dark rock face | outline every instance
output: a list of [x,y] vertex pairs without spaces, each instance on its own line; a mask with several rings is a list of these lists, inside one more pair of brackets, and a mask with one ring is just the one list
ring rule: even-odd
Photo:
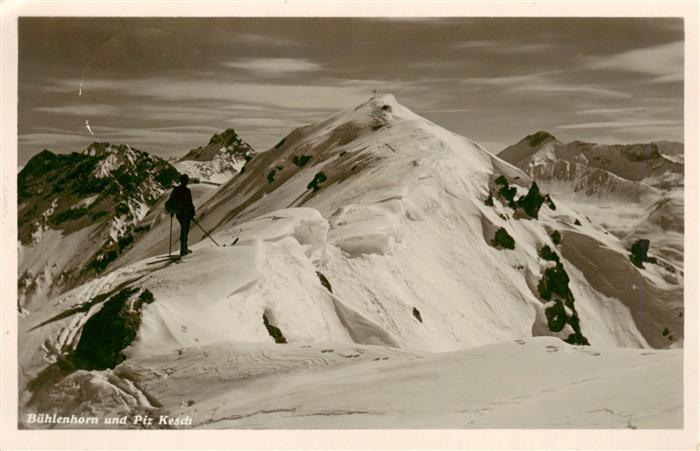
[[548,245],[544,245],[538,252],[539,256],[545,260],[557,262],[559,262],[559,257]]
[[79,342],[71,357],[76,367],[93,370],[102,370],[108,368],[113,368],[126,359],[122,351],[135,339],[141,322],[142,311],[143,305],[154,302],[153,295],[147,290],[140,291],[135,288],[124,288],[105,302],[102,308],[87,321],[83,328]]
[[556,230],[551,233],[550,237],[554,245],[559,245],[561,242],[561,233],[558,231]]
[[505,177],[501,175],[495,180],[495,184],[500,187],[498,191],[498,196],[506,202],[512,209],[517,207],[514,198],[518,190],[514,187],[510,187],[508,181]]
[[312,157],[310,155],[306,155],[302,154],[303,155],[298,155],[294,156],[292,161],[296,166],[301,167],[302,167],[308,163]]
[[536,219],[538,219],[538,214],[540,209],[542,205],[545,201],[545,197],[541,195],[539,188],[535,182],[533,182],[530,189],[526,195],[518,199],[517,205],[522,208],[529,217]]
[[324,182],[328,179],[324,172],[318,172],[314,177],[311,182],[307,185],[307,189],[312,189],[313,192],[317,192],[320,188],[318,184]]
[[498,247],[499,246],[503,248],[510,249],[515,249],[515,244],[514,239],[510,236],[505,228],[499,228],[496,232],[492,242],[493,245]]
[[421,323],[423,323],[423,321],[422,316],[420,312],[417,308],[413,307],[413,308],[412,312],[414,317]]
[[286,344],[287,340],[286,339],[279,328],[272,324],[268,318],[269,312],[263,313],[263,322],[270,336],[274,339],[275,343],[282,344]]
[[544,201],[545,203],[550,209],[555,210],[556,210],[556,206],[551,197],[548,193],[547,195],[544,196]]
[[587,339],[581,332],[579,317],[575,307],[575,299],[569,287],[569,277],[561,262],[559,256],[546,245],[539,252],[540,256],[546,260],[556,262],[555,266],[547,268],[544,272],[537,288],[541,298],[551,304],[545,310],[545,315],[547,319],[549,330],[553,332],[560,332],[568,323],[575,333],[570,334],[564,341],[570,344],[581,345],[590,345]]
[[323,286],[331,293],[333,292],[332,289],[330,282],[328,280],[325,275],[318,271],[316,271],[316,274],[320,281]]

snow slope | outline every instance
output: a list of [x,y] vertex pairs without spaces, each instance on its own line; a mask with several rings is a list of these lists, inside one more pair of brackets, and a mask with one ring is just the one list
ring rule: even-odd
[[[568,418],[563,411],[530,419],[534,427],[569,421],[573,426],[662,427],[678,423],[677,383],[652,390],[640,373],[663,374],[663,378],[680,378],[680,351],[651,352],[658,362],[641,351],[615,348],[681,347],[683,338],[682,277],[655,265],[633,266],[621,241],[555,198],[556,206],[543,205],[535,219],[512,207],[497,194],[499,175],[514,183],[517,198],[526,196],[531,181],[527,175],[474,143],[417,116],[387,94],[315,124],[294,131],[271,150],[255,155],[240,173],[222,187],[203,196],[197,219],[222,247],[217,247],[194,227],[191,236],[193,253],[177,264],[158,259],[168,250],[166,222],[153,210],[153,227],[105,274],[57,298],[20,321],[20,386],[25,394],[22,411],[88,408],[99,398],[131,400],[118,403],[99,402],[99,412],[124,409],[132,413],[173,406],[175,397],[195,391],[190,384],[216,373],[201,395],[208,408],[221,393],[239,398],[242,393],[228,386],[224,358],[251,380],[251,391],[228,411],[229,423],[214,415],[198,416],[201,426],[238,427],[255,424],[253,405],[264,405],[262,413],[288,398],[283,411],[268,415],[260,427],[286,427],[305,424],[295,403],[310,405],[319,397],[318,410],[359,413],[357,427],[381,427],[405,419],[415,426],[457,425],[507,425],[524,419],[522,411],[513,418],[500,408],[490,416],[453,414],[451,404],[423,406],[410,400],[434,393],[441,400],[457,390],[464,396],[453,399],[456,409],[487,409],[506,394],[503,387],[492,388],[480,402],[468,401],[482,388],[459,385],[456,374],[476,377],[470,358],[485,348],[492,381],[497,369],[520,375],[525,369],[512,367],[512,353],[527,349],[528,366],[543,349],[562,351],[548,388],[557,390],[560,372],[573,384],[577,369],[591,377],[590,383],[533,396],[533,404],[587,398],[587,387],[605,392],[606,404],[594,397]],[[324,389],[315,396],[310,391],[275,391],[274,403],[266,394],[282,380],[262,376],[281,367],[305,368],[338,365],[338,372],[319,371],[317,380],[305,372],[297,377]],[[553,249],[567,275],[571,299],[564,304],[555,296],[545,300],[538,287],[556,265],[541,256],[544,244]],[[192,368],[178,383],[160,393],[147,372],[175,354],[188,356],[179,368]],[[363,355],[397,358],[399,365],[387,364],[386,387],[400,387],[396,397],[388,400],[379,395],[381,384],[369,389],[364,381],[379,377],[375,359],[365,362]],[[524,395],[542,384],[550,361],[533,366],[514,396]],[[593,347],[572,347],[557,339],[531,340],[543,334],[569,340],[575,332]],[[494,245],[492,240],[500,227],[515,239],[514,250]],[[347,387],[362,409],[332,395],[334,387]],[[75,402],[66,402],[77,379],[91,389]],[[633,397],[645,414],[628,422]],[[342,424],[316,416],[309,424],[338,427]],[[104,311],[112,311],[124,321],[104,322]],[[276,359],[290,362],[266,364],[269,352],[283,354]],[[400,413],[371,416],[380,406]],[[564,238],[558,247],[549,235],[558,230]],[[335,348],[352,357],[323,356]],[[165,380],[170,370],[161,368],[156,379]],[[532,347],[506,343],[525,339]],[[437,385],[431,367],[445,379]],[[609,357],[588,361],[596,351]],[[116,344],[103,337],[125,337]],[[599,275],[620,274],[614,280]],[[287,346],[273,344],[282,337]]]
[[[278,345],[233,343],[184,348],[161,355],[131,359],[112,370],[73,373],[50,391],[62,409],[60,414],[106,412],[113,416],[130,415],[128,424],[116,428],[142,428],[135,415],[150,416],[158,422],[161,415],[188,420],[192,423],[171,427],[207,429],[274,429],[453,428],[597,428],[602,429],[679,428],[683,426],[682,351],[656,351],[570,346],[550,337],[482,346],[448,353],[428,354],[383,347],[325,343]],[[78,383],[84,388],[80,391],[65,389]],[[38,401],[34,407],[38,412],[47,407]],[[84,396],[92,391],[100,396]]]

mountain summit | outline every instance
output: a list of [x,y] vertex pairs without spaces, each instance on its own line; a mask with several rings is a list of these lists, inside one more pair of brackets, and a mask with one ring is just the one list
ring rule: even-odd
[[199,147],[190,151],[175,164],[180,171],[189,175],[193,178],[218,184],[224,183],[240,170],[243,166],[255,153],[251,146],[241,139],[234,129],[229,128],[222,132],[212,136],[207,145]]

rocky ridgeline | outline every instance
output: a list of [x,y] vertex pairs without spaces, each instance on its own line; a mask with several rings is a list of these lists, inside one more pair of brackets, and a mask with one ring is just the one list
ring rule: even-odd
[[58,154],[45,150],[34,156],[18,174],[18,239],[25,249],[24,255],[31,253],[31,248],[41,248],[42,239],[48,230],[60,231],[61,240],[75,232],[90,228],[90,242],[83,240],[79,249],[63,248],[62,252],[75,254],[75,258],[62,257],[62,261],[71,260],[70,264],[63,265],[53,262],[49,270],[52,281],[47,278],[47,267],[31,267],[20,258],[20,298],[29,298],[38,285],[56,283],[67,287],[89,274],[99,273],[134,241],[134,234],[144,231],[137,227],[138,222],[145,216],[151,206],[179,177],[178,170],[162,159],[126,145],[114,145],[107,143],[94,143],[80,153]]

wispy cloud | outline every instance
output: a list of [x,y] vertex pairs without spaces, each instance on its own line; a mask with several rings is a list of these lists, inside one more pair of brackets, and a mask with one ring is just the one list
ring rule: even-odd
[[33,108],[33,111],[51,114],[77,116],[107,116],[119,113],[120,109],[114,105],[100,104],[86,104],[82,105],[78,104],[68,104],[70,105],[53,106],[37,107]]
[[291,73],[308,72],[317,71],[322,69],[322,65],[318,63],[310,61],[306,59],[284,58],[246,58],[222,63],[225,67],[253,72],[265,75],[282,75]]
[[236,126],[237,127],[254,127],[264,129],[277,129],[291,130],[304,124],[307,121],[301,121],[292,119],[276,118],[254,118],[243,117],[226,120],[227,122]]
[[[144,105],[138,108],[146,108],[150,105],[159,110],[165,110],[170,115],[179,113],[186,114],[191,104],[196,103],[203,111],[221,108],[236,110],[236,105],[241,105],[245,108],[261,110],[272,108],[301,112],[306,111],[336,111],[356,105],[370,98],[374,89],[380,92],[408,92],[424,94],[429,97],[434,87],[426,80],[410,81],[355,79],[324,79],[315,84],[257,82],[229,82],[221,80],[194,79],[190,80],[162,78],[124,79],[106,79],[88,79],[84,83],[84,90],[89,92],[118,94],[120,98],[132,105]],[[48,82],[43,89],[47,92],[71,93],[79,81],[74,79],[55,79]],[[436,109],[437,105],[431,100],[412,105],[416,109],[425,108]]]
[[581,110],[575,112],[576,114],[585,115],[595,115],[618,116],[623,115],[636,114],[646,112],[651,112],[655,109],[648,107],[622,107],[620,108],[597,108]]
[[[66,145],[73,145],[77,142],[85,142],[87,144],[95,140],[89,135],[86,130],[84,135],[71,133],[28,133],[19,135],[18,140],[19,144],[33,147],[54,149],[57,147],[65,148]],[[72,150],[78,151],[83,149],[76,148]]]
[[421,110],[417,111],[418,113],[425,114],[439,114],[458,113],[474,111],[472,109],[458,108],[456,109],[445,109],[425,110]]
[[466,41],[457,43],[452,46],[453,49],[487,49],[496,48],[500,45],[498,41],[490,40],[470,40]]
[[684,75],[681,69],[680,72],[668,74],[656,77],[651,80],[654,83],[675,83],[684,81]]
[[651,47],[635,49],[613,55],[598,57],[592,59],[586,63],[586,68],[597,70],[610,70],[643,73],[654,76],[653,81],[660,82],[681,81],[683,76],[683,54],[684,44],[682,40]]
[[248,33],[244,33],[237,36],[237,38],[240,42],[257,45],[285,46],[296,46],[300,45],[298,42],[269,35],[265,35]]
[[[117,92],[122,96],[149,98],[175,102],[190,101],[223,101],[274,106],[292,109],[339,109],[358,103],[371,95],[364,86],[351,84],[331,86],[327,85],[315,86],[311,85],[258,83],[234,82],[229,83],[217,80],[182,80],[159,78],[149,78],[145,79],[100,79],[85,81],[84,90]],[[47,89],[56,92],[72,92],[77,80],[63,79],[52,81]]]
[[668,125],[677,126],[679,125],[678,121],[670,120],[650,120],[648,121],[616,121],[594,122],[561,125],[556,127],[558,129],[617,129],[624,128],[629,129],[634,128],[654,126],[664,126]]
[[472,40],[455,44],[452,48],[456,50],[474,50],[487,51],[492,53],[511,54],[529,54],[549,50],[553,47],[552,44],[542,43],[516,43],[503,41],[487,40]]
[[566,73],[559,71],[549,71],[530,74],[511,76],[470,78],[462,80],[461,82],[468,85],[494,86],[504,90],[509,93],[528,92],[542,94],[564,94],[579,93],[588,95],[615,98],[628,98],[632,96],[628,93],[608,88],[601,84],[580,83],[565,81],[560,77]]

